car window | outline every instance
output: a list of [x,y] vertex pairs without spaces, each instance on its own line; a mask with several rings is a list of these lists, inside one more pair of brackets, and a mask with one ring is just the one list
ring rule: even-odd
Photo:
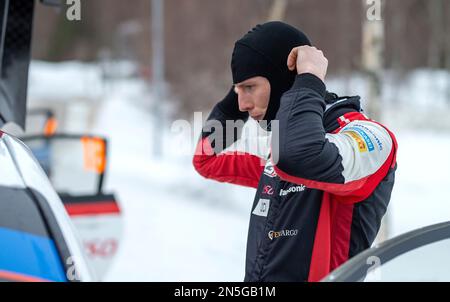
[[370,281],[395,282],[397,281],[412,282],[424,281],[429,282],[450,282],[450,262],[449,258],[450,252],[450,239],[446,239],[422,246],[400,255],[385,263],[378,262],[375,258],[371,260],[373,265],[364,281]]
[[450,221],[421,228],[401,235],[386,241],[357,255],[343,264],[323,279],[322,281],[331,282],[378,281],[450,281],[450,261],[448,261],[448,255],[450,255]]

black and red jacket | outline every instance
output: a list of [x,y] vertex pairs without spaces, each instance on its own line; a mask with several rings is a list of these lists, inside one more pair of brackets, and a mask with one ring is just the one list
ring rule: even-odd
[[[351,257],[370,247],[376,236],[387,208],[394,183],[397,144],[394,135],[384,126],[366,117],[360,107],[359,97],[347,97],[327,106],[324,100],[326,90],[323,82],[311,74],[302,74],[297,77],[291,89],[282,96],[279,110],[277,114],[278,130],[272,125],[272,133],[257,138],[240,136],[235,130],[226,132],[225,121],[234,119],[215,106],[204,128],[192,162],[197,171],[206,178],[257,188],[252,210],[248,236],[245,281],[318,281]],[[217,135],[209,123],[217,120],[224,126],[222,135]],[[251,151],[252,141],[260,144],[255,152]],[[217,137],[223,140],[224,146],[218,148]],[[241,146],[247,146],[245,151],[240,150]]]

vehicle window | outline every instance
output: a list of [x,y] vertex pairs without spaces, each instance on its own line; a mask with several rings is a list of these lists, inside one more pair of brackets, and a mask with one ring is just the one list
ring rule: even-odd
[[434,242],[412,250],[400,255],[385,263],[379,263],[376,258],[370,259],[372,266],[364,281],[394,281],[428,281],[433,282],[450,281],[450,262],[449,258],[450,252],[450,239],[446,239],[440,241]]

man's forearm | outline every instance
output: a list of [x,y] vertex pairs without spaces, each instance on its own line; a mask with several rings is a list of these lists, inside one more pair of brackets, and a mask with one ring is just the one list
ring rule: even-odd
[[280,123],[279,132],[279,150],[272,150],[274,157],[277,162],[277,167],[287,173],[300,177],[311,179],[319,179],[321,174],[318,168],[326,161],[330,163],[324,166],[330,167],[335,163],[340,163],[337,159],[338,153],[334,146],[326,143],[326,133],[323,123],[323,114],[325,107],[324,97],[326,91],[324,83],[314,75],[308,73],[298,75],[291,89],[283,95],[280,108],[277,117]]

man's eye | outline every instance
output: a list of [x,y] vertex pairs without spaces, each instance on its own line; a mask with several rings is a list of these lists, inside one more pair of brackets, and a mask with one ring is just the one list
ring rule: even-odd
[[246,85],[245,87],[244,85],[244,89],[247,91],[251,91],[253,87],[252,85]]

